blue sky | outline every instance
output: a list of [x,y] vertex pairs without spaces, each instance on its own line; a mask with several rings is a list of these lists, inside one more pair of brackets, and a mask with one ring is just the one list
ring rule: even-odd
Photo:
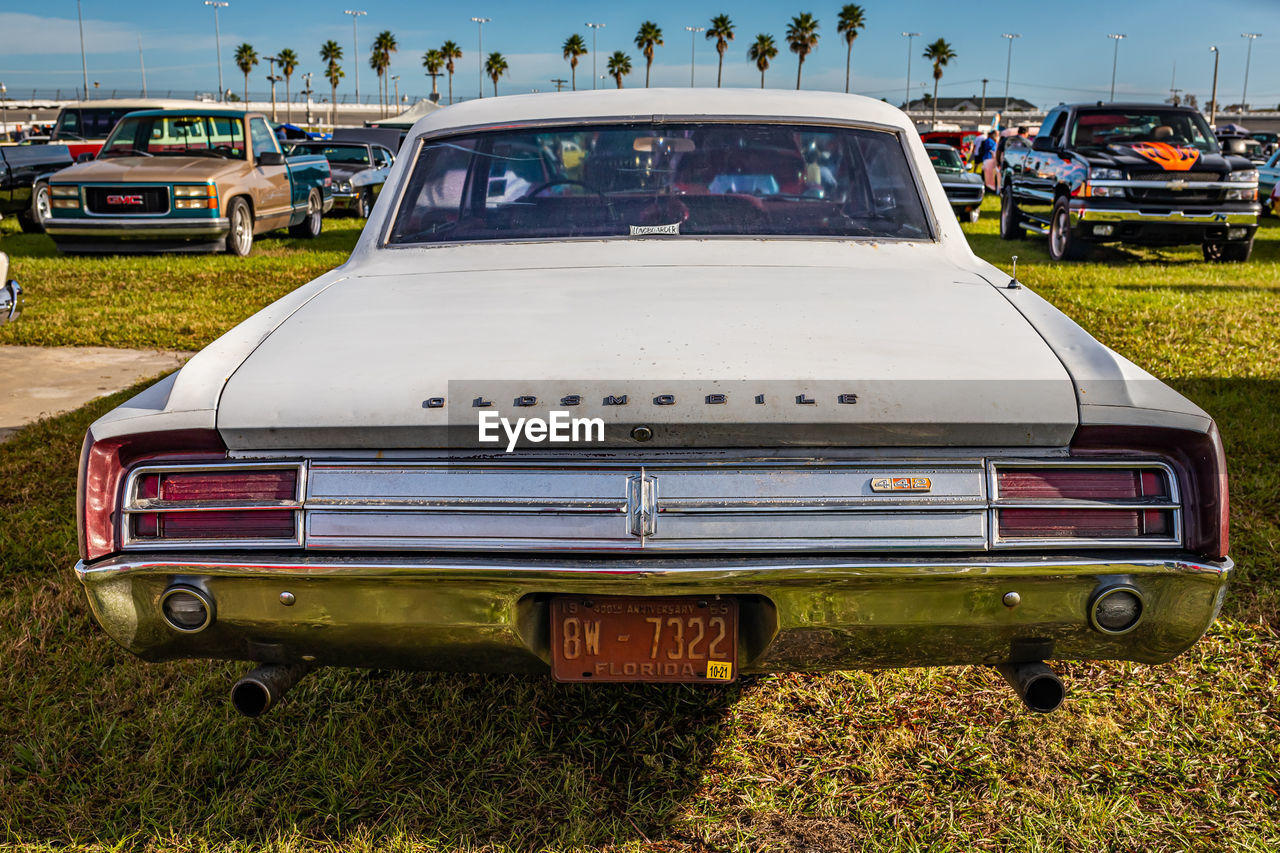
[[[1280,104],[1280,0],[1073,0],[1048,4],[1042,0],[864,0],[868,25],[854,45],[853,90],[899,104],[905,93],[907,45],[901,31],[917,31],[910,64],[914,97],[931,81],[927,62],[920,55],[927,41],[946,37],[957,54],[941,81],[939,96],[979,94],[985,76],[990,100],[1003,98],[1007,43],[1001,32],[1022,33],[1013,46],[1011,93],[1042,105],[1108,96],[1113,46],[1107,32],[1127,33],[1120,46],[1117,97],[1167,98],[1171,84],[1207,101],[1214,66],[1209,44],[1220,46],[1219,98],[1224,104],[1239,101],[1244,81],[1247,30],[1264,34],[1254,44],[1249,76],[1249,101],[1256,106]],[[761,32],[773,34],[782,49],[767,75],[768,86],[794,87],[796,62],[782,39],[790,16],[807,10],[820,19],[822,42],[805,63],[804,88],[843,89],[845,48],[835,30],[839,0],[779,2],[615,2],[594,4],[468,0],[463,3],[428,3],[403,0],[312,0],[283,4],[232,0],[220,13],[224,84],[239,92],[244,82],[231,60],[235,45],[247,40],[263,55],[290,47],[304,59],[299,72],[322,70],[316,51],[326,39],[337,39],[348,55],[342,92],[353,92],[351,7],[368,11],[360,20],[361,94],[374,93],[376,76],[367,66],[368,45],[376,31],[391,29],[401,45],[391,64],[402,94],[430,91],[421,66],[421,52],[452,37],[466,52],[454,81],[457,94],[475,96],[477,84],[475,15],[493,18],[484,28],[484,51],[499,50],[508,58],[512,73],[498,85],[501,94],[553,89],[550,78],[570,76],[559,46],[570,33],[581,33],[590,45],[587,19],[607,25],[598,34],[599,74],[613,49],[625,49],[636,69],[625,84],[643,86],[644,58],[631,42],[640,22],[652,17],[664,30],[666,44],[656,52],[652,85],[689,85],[690,37],[685,25],[704,26],[713,14],[729,13],[739,30],[725,61],[725,86],[758,86],[759,75],[745,57],[748,44]],[[176,97],[217,88],[212,12],[198,0],[82,0],[89,79],[106,89],[140,89],[137,37],[141,36],[151,95],[172,88]],[[0,0],[0,77],[14,98],[33,88],[77,88],[81,76],[75,0]],[[695,76],[700,85],[715,85],[716,54],[713,45],[697,34]],[[578,88],[591,88],[590,56],[578,66]],[[265,62],[250,77],[251,91],[267,90]]]

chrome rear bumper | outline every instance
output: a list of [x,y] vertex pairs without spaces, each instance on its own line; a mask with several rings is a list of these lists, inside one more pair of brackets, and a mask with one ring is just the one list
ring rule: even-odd
[[[1216,616],[1233,564],[1150,558],[970,558],[903,560],[815,558],[555,559],[233,555],[126,555],[76,567],[98,622],[125,648],[149,660],[200,657],[357,666],[546,673],[549,659],[549,599],[553,594],[735,596],[742,603],[741,669],[746,673],[965,664],[1051,659],[1122,659],[1158,664],[1195,644]],[[1120,584],[1139,591],[1144,603],[1143,618],[1129,633],[1109,635],[1091,626],[1088,610],[1099,593]],[[214,603],[213,623],[197,634],[170,629],[160,614],[160,596],[175,583],[199,589]]]

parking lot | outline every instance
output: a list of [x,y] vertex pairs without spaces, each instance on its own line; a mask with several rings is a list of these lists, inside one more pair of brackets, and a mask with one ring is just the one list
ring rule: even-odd
[[[1163,251],[1103,248],[1086,264],[1050,264],[1043,239],[1000,241],[995,198],[987,198],[980,222],[964,226],[975,252],[1006,269],[1016,252],[1019,277],[1105,343],[1213,412],[1227,445],[1232,491],[1232,554],[1239,567],[1222,613],[1205,640],[1168,665],[1066,664],[1063,674],[1080,689],[1050,718],[1023,714],[993,670],[979,667],[756,677],[716,689],[648,685],[572,687],[537,678],[323,669],[264,725],[236,720],[224,697],[239,664],[196,661],[148,664],[117,648],[94,625],[71,567],[75,561],[75,461],[86,426],[132,393],[125,391],[23,429],[0,448],[0,792],[9,833],[128,849],[142,836],[167,849],[256,846],[289,851],[343,844],[345,849],[572,848],[598,846],[613,850],[855,849],[868,838],[923,850],[946,838],[954,849],[1038,848],[1047,838],[1065,849],[1274,849],[1280,784],[1276,677],[1280,660],[1280,224],[1265,218],[1250,263],[1205,264],[1198,248]],[[255,311],[346,259],[363,221],[333,218],[316,241],[264,236],[247,259],[222,256],[62,257],[46,236],[22,235],[10,219],[0,225],[1,242],[29,296],[22,321],[0,329],[0,344],[195,351]]]

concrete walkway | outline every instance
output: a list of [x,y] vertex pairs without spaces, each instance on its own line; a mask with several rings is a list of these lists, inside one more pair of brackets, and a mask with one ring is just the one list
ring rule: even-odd
[[40,418],[73,410],[94,399],[126,388],[143,378],[173,371],[182,365],[191,354],[187,353],[95,347],[54,347],[0,346],[0,442],[4,441],[24,425]]

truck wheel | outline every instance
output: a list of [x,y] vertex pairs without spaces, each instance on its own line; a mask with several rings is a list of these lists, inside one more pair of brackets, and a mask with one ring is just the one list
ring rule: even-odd
[[322,227],[322,204],[319,192],[313,189],[309,194],[306,215],[302,222],[289,228],[289,234],[294,237],[306,238],[310,239],[320,235]]
[[1085,259],[1089,252],[1089,245],[1072,232],[1070,225],[1069,206],[1067,197],[1059,197],[1054,204],[1049,233],[1049,254],[1053,261],[1077,261]]
[[1000,196],[1001,200],[999,233],[1001,238],[1007,240],[1019,240],[1025,238],[1025,232],[1021,226],[1021,219],[1012,197],[1011,189],[1006,185]]
[[1202,248],[1204,259],[1209,262],[1245,262],[1249,260],[1253,245],[1253,238],[1244,242],[1220,243],[1205,243]]
[[49,217],[51,209],[50,190],[48,184],[41,182],[36,185],[33,191],[31,208],[18,216],[21,229],[24,233],[43,233],[45,223]]
[[235,198],[230,203],[228,209],[229,232],[226,238],[226,251],[230,254],[242,257],[248,255],[252,248],[254,238],[253,227],[253,216],[246,201],[242,198]]

